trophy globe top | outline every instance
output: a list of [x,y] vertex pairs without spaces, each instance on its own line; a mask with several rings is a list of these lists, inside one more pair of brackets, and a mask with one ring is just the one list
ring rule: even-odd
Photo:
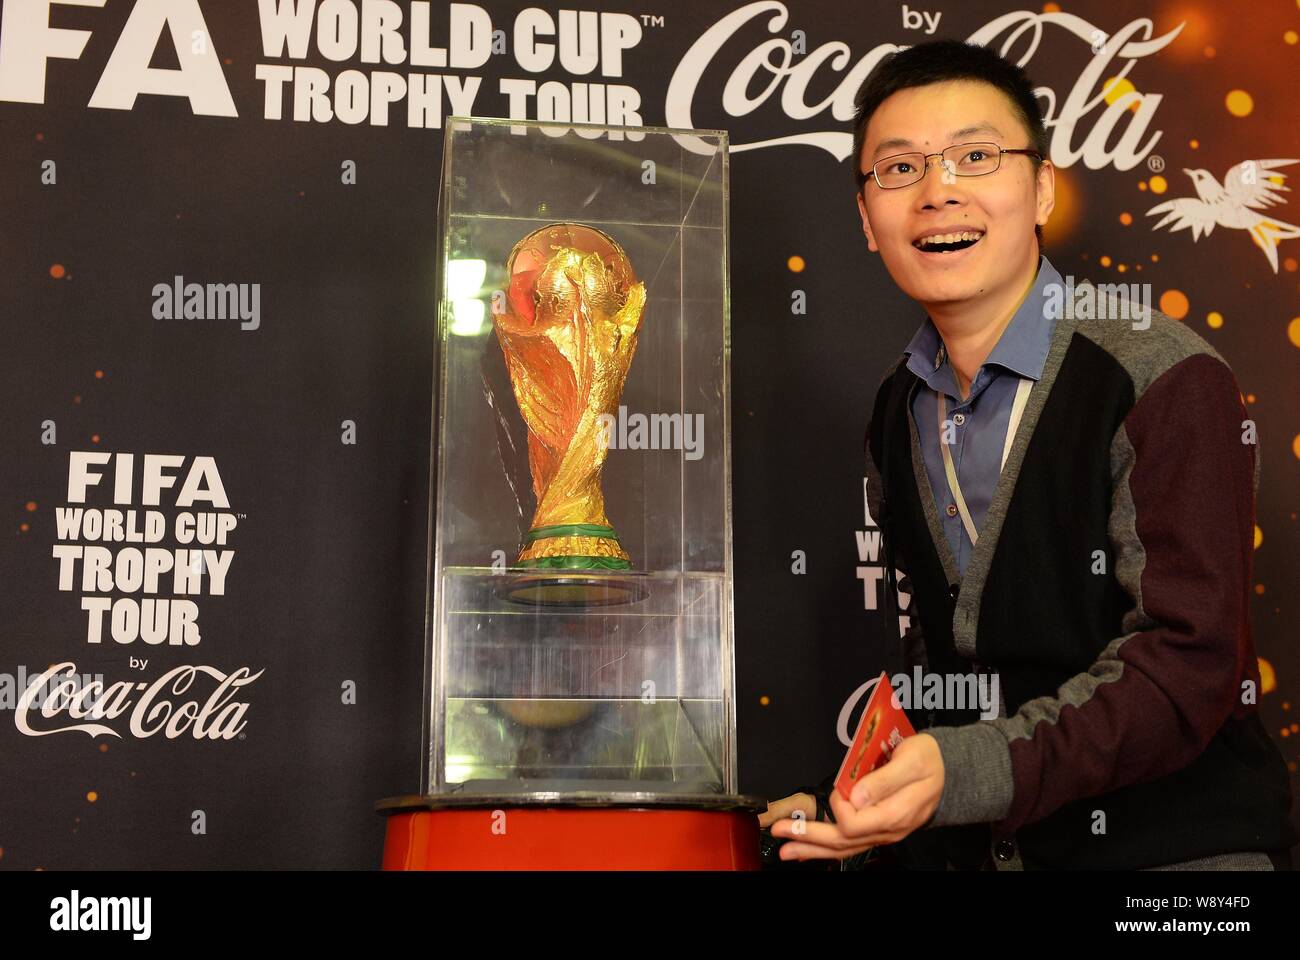
[[[630,260],[617,241],[599,229],[584,224],[565,222],[549,224],[527,235],[514,246],[507,261],[510,307],[516,316],[530,323],[536,322],[538,309],[544,300],[566,306],[579,296],[584,303],[607,315],[613,315],[626,304],[630,288],[638,281]],[[562,307],[557,311],[543,311],[565,315],[569,312]]]

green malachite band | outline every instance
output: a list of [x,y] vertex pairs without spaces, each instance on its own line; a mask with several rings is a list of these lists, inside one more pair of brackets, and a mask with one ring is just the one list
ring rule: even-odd
[[611,557],[559,556],[553,557],[542,557],[520,561],[517,566],[528,568],[576,569],[631,569],[632,565],[629,561]]
[[579,536],[598,537],[618,541],[613,529],[609,526],[590,524],[557,524],[533,529],[528,532],[526,542],[531,543],[541,539],[568,536]]

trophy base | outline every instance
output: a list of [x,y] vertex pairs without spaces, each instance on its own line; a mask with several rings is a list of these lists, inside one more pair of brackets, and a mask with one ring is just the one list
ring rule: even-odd
[[629,570],[632,566],[631,559],[621,545],[613,528],[605,524],[572,523],[546,525],[530,529],[516,564],[527,568],[577,570]]
[[[750,796],[636,792],[636,785],[624,782],[617,792],[527,793],[513,792],[395,797],[376,803],[376,810],[387,818],[382,868],[386,870],[675,870],[754,871],[761,869],[758,814],[767,807],[765,801]],[[508,818],[509,831],[493,829]]]
[[496,591],[499,597],[515,604],[533,606],[582,608],[636,603],[644,599],[649,593],[643,578],[633,575],[605,575],[573,570],[522,578],[511,578],[498,586]]

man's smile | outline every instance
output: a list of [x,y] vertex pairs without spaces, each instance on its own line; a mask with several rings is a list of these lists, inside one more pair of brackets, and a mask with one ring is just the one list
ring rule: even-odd
[[928,230],[913,240],[912,245],[923,259],[947,262],[963,258],[967,251],[977,246],[984,238],[984,230],[977,228],[940,228]]

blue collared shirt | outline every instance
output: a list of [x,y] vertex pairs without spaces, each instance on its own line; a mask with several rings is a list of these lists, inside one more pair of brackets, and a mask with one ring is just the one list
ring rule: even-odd
[[946,419],[952,420],[954,442],[950,447],[954,468],[968,510],[978,534],[1000,475],[1002,456],[1015,393],[1022,376],[1037,381],[1042,375],[1057,320],[1046,307],[1049,284],[1064,286],[1061,276],[1045,256],[1041,256],[1035,283],[972,382],[968,397],[962,401],[956,378],[934,323],[928,316],[907,346],[908,368],[922,381],[915,393],[912,409],[940,519],[960,572],[963,576],[974,549],[949,486],[940,448],[937,409],[939,390],[946,394]]

